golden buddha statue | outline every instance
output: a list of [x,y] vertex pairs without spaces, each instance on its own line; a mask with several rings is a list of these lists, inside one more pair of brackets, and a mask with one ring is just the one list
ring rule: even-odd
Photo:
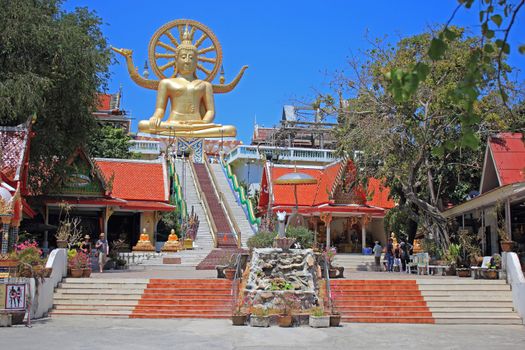
[[139,240],[136,245],[132,248],[132,251],[155,251],[155,249],[149,239],[149,235],[146,233],[146,229],[144,227],[143,230],[141,234],[140,235]]
[[183,248],[176,234],[174,229],[172,229],[169,236],[168,235],[168,240],[164,245],[161,250],[162,251],[175,252]]
[[[159,77],[164,78],[159,81],[145,79],[140,76],[132,62],[131,56],[132,50],[112,48],[113,50],[125,56],[131,78],[141,86],[152,89],[157,89],[157,97],[154,114],[147,120],[143,120],[139,122],[138,128],[140,132],[171,136],[191,138],[199,138],[236,137],[236,130],[235,126],[217,124],[213,123],[215,115],[214,92],[219,93],[229,92],[236,86],[247,66],[243,67],[232,83],[224,85],[224,77],[221,76],[221,85],[213,85],[211,81],[217,72],[222,60],[222,50],[213,33],[206,27],[196,21],[188,20],[175,20],[161,27],[155,34],[150,43],[150,59],[154,70]],[[161,67],[157,66],[156,59],[174,59]],[[211,40],[213,46],[203,49],[198,47],[207,39]],[[203,32],[202,36],[193,44],[193,38],[197,30]],[[197,77],[197,70],[203,71],[207,75],[203,81]],[[213,63],[213,70],[208,70],[200,62]],[[170,103],[169,115],[166,121],[163,121],[169,101]],[[203,55],[209,52],[216,52],[216,57],[210,58]],[[166,48],[168,53],[160,53],[156,51],[158,47]],[[173,74],[165,75],[164,71],[173,66]],[[180,44],[171,29],[176,29],[175,33],[180,33]],[[170,38],[169,44],[162,42],[161,38]]]

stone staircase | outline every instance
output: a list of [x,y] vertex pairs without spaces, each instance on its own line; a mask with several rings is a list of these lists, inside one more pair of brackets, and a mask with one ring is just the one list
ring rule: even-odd
[[514,310],[510,286],[506,284],[506,280],[495,280],[448,278],[440,278],[436,279],[418,279],[419,289],[436,323],[455,324],[523,324],[521,319]]
[[331,289],[334,308],[341,313],[343,322],[396,323],[435,323],[458,324],[522,324],[522,320],[513,309],[512,297],[510,287],[502,280],[484,280],[462,279],[455,277],[443,278],[430,278],[395,280],[388,279],[382,280],[331,280]]
[[352,254],[346,253],[338,253],[335,257],[335,265],[344,267],[346,271],[374,271],[375,266],[374,257],[373,255]]
[[388,323],[434,323],[431,312],[427,306],[415,280],[332,280],[330,284],[334,307],[341,315],[343,322]]
[[230,186],[230,182],[225,173],[221,164],[214,163],[209,165],[214,174],[217,181],[218,189],[223,193],[225,198],[228,203],[235,218],[237,224],[241,232],[241,241],[242,247],[247,247],[246,242],[254,233],[251,225],[242,206],[239,201],[237,196]]
[[204,164],[195,163],[193,164],[198,181],[202,191],[202,195],[205,196],[210,210],[210,214],[213,218],[213,220],[217,229],[217,245],[219,248],[224,247],[237,247],[236,235],[232,231],[227,216],[222,207],[213,186],[212,181]]
[[204,279],[168,280],[154,279],[86,279],[67,278],[56,290],[54,296],[54,307],[50,313],[51,317],[70,316],[98,316],[132,318],[228,318],[231,314],[231,282],[226,280]]
[[137,305],[130,316],[130,318],[227,318],[231,316],[232,308],[231,281],[225,280],[195,280],[197,279],[183,280],[151,279]]
[[140,300],[149,280],[147,279],[104,279],[82,278],[66,278],[55,291],[53,298],[54,302],[54,306],[50,314],[52,317],[59,316],[83,316],[87,315],[96,316],[129,317]]

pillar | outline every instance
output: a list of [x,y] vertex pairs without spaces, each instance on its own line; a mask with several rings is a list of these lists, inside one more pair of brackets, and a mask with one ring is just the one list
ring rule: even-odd
[[362,253],[364,253],[364,249],[366,246],[366,226],[363,219],[361,227],[362,243]]
[[512,240],[512,236],[511,219],[511,212],[510,201],[508,198],[505,203],[505,228],[509,236],[509,239]]
[[329,249],[331,245],[330,238],[331,240],[331,233],[330,226],[332,219],[332,214],[330,213],[323,213],[320,215],[320,219],[325,223],[326,229],[326,249]]
[[9,242],[9,231],[11,219],[11,216],[2,216],[1,220],[2,222],[2,230],[1,253],[3,254],[7,254],[9,249],[8,250]]
[[[49,249],[48,235],[49,231],[46,229],[44,232],[43,251],[46,255],[48,253]],[[49,209],[47,205],[45,205],[44,210],[44,222],[46,226],[46,228],[49,224]]]

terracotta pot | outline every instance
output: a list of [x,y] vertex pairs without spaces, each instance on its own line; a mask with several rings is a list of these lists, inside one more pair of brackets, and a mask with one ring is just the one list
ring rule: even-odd
[[281,327],[291,327],[292,325],[292,315],[279,315],[278,320],[278,325]]
[[489,279],[498,279],[498,271],[493,269],[490,269],[483,271],[483,274],[484,278]]
[[83,273],[83,270],[79,268],[71,268],[71,277],[75,278],[79,278],[82,277]]
[[502,241],[500,242],[501,250],[504,252],[512,252],[514,248],[514,241]]
[[236,269],[226,268],[228,269],[224,269],[224,274],[227,280],[233,280],[235,276]]
[[457,276],[460,277],[471,277],[471,270],[469,269],[456,269]]
[[336,327],[340,326],[341,316],[340,314],[331,314],[330,317],[330,327]]
[[246,325],[247,315],[245,314],[241,314],[243,315],[232,315],[232,324],[235,326],[242,326]]
[[68,247],[67,240],[57,240],[57,247],[60,248],[66,248]]
[[336,278],[338,274],[338,270],[334,268],[330,268],[329,271],[329,278]]
[[89,277],[90,277],[92,271],[91,268],[84,268],[86,269],[82,269],[82,277],[88,278]]

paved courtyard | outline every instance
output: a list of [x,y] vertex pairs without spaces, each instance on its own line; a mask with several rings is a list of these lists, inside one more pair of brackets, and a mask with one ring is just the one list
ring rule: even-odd
[[228,320],[182,320],[178,319],[162,320],[157,319],[151,320],[103,318],[56,318],[37,321],[32,328],[17,326],[10,328],[0,328],[0,340],[3,349],[92,349],[248,349],[380,349],[525,349],[525,326],[474,326],[383,324],[345,324],[340,328],[313,329],[306,326],[288,329],[276,327],[262,329],[249,327],[233,327]]

